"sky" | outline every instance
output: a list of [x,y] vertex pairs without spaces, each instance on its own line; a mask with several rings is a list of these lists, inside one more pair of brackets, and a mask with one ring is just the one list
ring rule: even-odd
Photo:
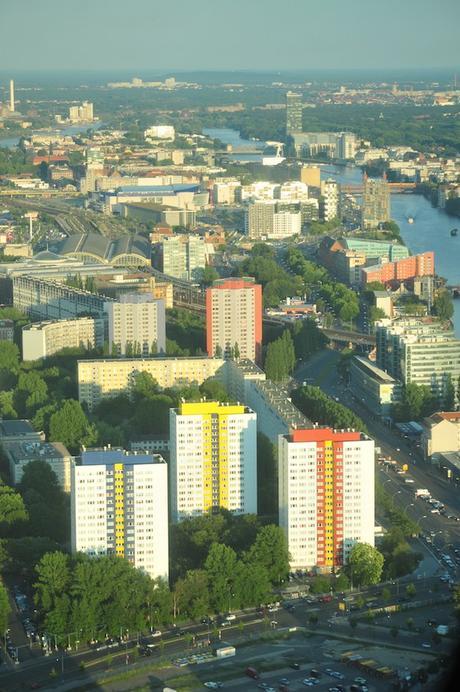
[[285,70],[379,68],[390,69],[455,67],[459,65],[458,28],[460,24],[460,2],[456,0],[0,0],[0,65],[2,70],[107,70],[113,72],[135,70]]

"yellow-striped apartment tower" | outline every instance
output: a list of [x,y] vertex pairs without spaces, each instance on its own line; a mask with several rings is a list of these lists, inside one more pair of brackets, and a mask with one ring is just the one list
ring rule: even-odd
[[167,465],[161,456],[143,453],[129,453],[119,449],[96,449],[83,452],[80,463],[73,463],[71,478],[71,532],[72,552],[83,552],[90,556],[115,555],[126,559],[152,577],[168,578],[168,514]]
[[214,402],[181,403],[180,408],[170,410],[170,480],[171,512],[173,521],[179,521],[185,518],[224,508],[236,514],[257,513],[257,499],[256,414],[243,405]]

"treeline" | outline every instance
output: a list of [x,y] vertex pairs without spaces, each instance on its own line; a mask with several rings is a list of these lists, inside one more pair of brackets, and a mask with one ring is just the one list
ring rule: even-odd
[[336,429],[343,429],[352,428],[361,432],[367,432],[367,428],[362,419],[357,416],[349,409],[343,405],[335,401],[322,392],[320,388],[311,385],[307,385],[293,390],[291,394],[293,402],[301,412],[305,414],[309,419],[322,425],[328,425]]
[[274,525],[261,526],[255,516],[233,517],[226,512],[188,520],[172,528],[171,553],[180,556],[180,563],[175,572],[175,582],[171,591],[162,579],[152,579],[123,559],[110,556],[92,558],[79,554],[73,558],[61,551],[45,553],[36,566],[35,601],[38,608],[42,630],[53,634],[58,643],[67,643],[69,633],[78,632],[84,641],[147,631],[151,628],[167,625],[176,620],[194,619],[269,602],[273,587],[288,575],[288,553],[284,532]]
[[253,276],[263,287],[263,302],[265,307],[272,307],[276,306],[287,297],[302,294],[302,281],[297,277],[291,275],[282,268],[276,260],[276,255],[274,249],[266,244],[261,243],[254,245],[251,252],[251,256],[242,262],[239,267],[239,275]]
[[326,304],[329,304],[334,312],[342,321],[349,322],[354,319],[359,315],[359,300],[357,294],[342,283],[332,278],[327,271],[327,270],[306,259],[301,251],[297,248],[291,246],[286,253],[286,259],[291,270],[301,278],[303,282],[303,292],[309,294],[314,290],[317,295],[321,297]]
[[276,382],[286,380],[292,373],[298,360],[305,360],[318,351],[326,347],[329,340],[310,317],[295,321],[286,328],[279,337],[267,344],[264,367],[267,377]]

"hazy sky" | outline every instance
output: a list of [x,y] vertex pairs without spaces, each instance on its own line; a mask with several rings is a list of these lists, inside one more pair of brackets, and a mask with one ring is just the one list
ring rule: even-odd
[[2,70],[57,69],[163,70],[212,69],[217,70],[264,69],[375,68],[448,67],[459,65],[458,31],[460,24],[460,1],[456,0],[0,0],[0,65]]

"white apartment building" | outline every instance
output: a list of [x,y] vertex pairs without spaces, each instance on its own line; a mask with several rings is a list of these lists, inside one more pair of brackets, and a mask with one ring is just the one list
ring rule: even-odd
[[300,234],[301,230],[301,211],[288,211],[282,210],[278,211],[276,200],[266,200],[254,202],[249,204],[245,216],[245,230],[248,237],[255,240],[268,239],[281,239]]
[[2,442],[3,450],[7,458],[8,462],[11,481],[16,486],[22,479],[25,469],[29,463],[39,460],[46,462],[56,475],[59,484],[65,493],[70,493],[70,482],[72,457],[68,450],[62,443],[58,442],[47,443],[40,439],[37,433],[37,440],[24,439],[9,439],[6,437]]
[[109,348],[114,349],[121,355],[125,355],[131,351],[131,355],[141,354],[146,355],[165,352],[166,341],[165,304],[163,299],[154,299],[151,293],[121,294],[119,302],[104,303],[104,309],[108,317],[108,336]]
[[104,345],[104,320],[100,318],[83,317],[74,319],[33,323],[22,328],[22,348],[24,361],[31,361],[48,357],[65,348],[74,348],[81,347],[89,350]]
[[226,509],[236,514],[257,513],[257,443],[256,414],[243,405],[222,404],[218,402],[201,402],[197,403],[182,403],[178,409],[170,409],[170,502],[172,517],[174,522],[221,508]]
[[335,180],[329,179],[321,182],[320,214],[320,218],[325,221],[329,221],[339,216],[340,192],[340,188],[338,183]]
[[166,125],[159,125],[155,126],[152,126],[144,131],[144,138],[148,140],[149,139],[172,140],[171,141],[175,139],[175,130],[174,126]]
[[81,463],[73,463],[71,478],[71,545],[73,553],[81,552],[91,556],[114,555],[124,558],[153,578],[160,577],[167,580],[169,569],[168,512],[168,494],[167,465],[162,457],[158,455],[129,453],[123,450],[101,449],[82,452]]
[[273,215],[273,228],[270,238],[278,240],[301,234],[301,212],[297,211],[293,212],[289,211],[279,211]]
[[279,436],[279,523],[286,533],[291,560],[290,565],[291,570],[316,568],[322,571],[329,571],[344,564],[354,544],[361,542],[374,545],[374,441],[359,432],[333,430],[329,428],[313,427],[309,429],[295,429],[289,434]]
[[241,188],[241,182],[237,180],[233,180],[235,181],[217,182],[214,184],[212,189],[213,201],[216,205],[226,204],[230,205],[235,203],[237,194]]
[[90,410],[102,400],[123,393],[130,393],[135,382],[137,375],[142,372],[147,372],[156,380],[160,388],[181,387],[195,384],[200,385],[207,379],[216,375],[223,367],[225,361],[219,358],[197,357],[156,357],[152,358],[124,358],[98,359],[78,361],[78,375],[79,401],[86,404]]
[[310,201],[308,191],[308,186],[306,183],[299,181],[292,180],[284,183],[280,186],[278,194],[278,199],[285,201],[299,201],[306,202]]

